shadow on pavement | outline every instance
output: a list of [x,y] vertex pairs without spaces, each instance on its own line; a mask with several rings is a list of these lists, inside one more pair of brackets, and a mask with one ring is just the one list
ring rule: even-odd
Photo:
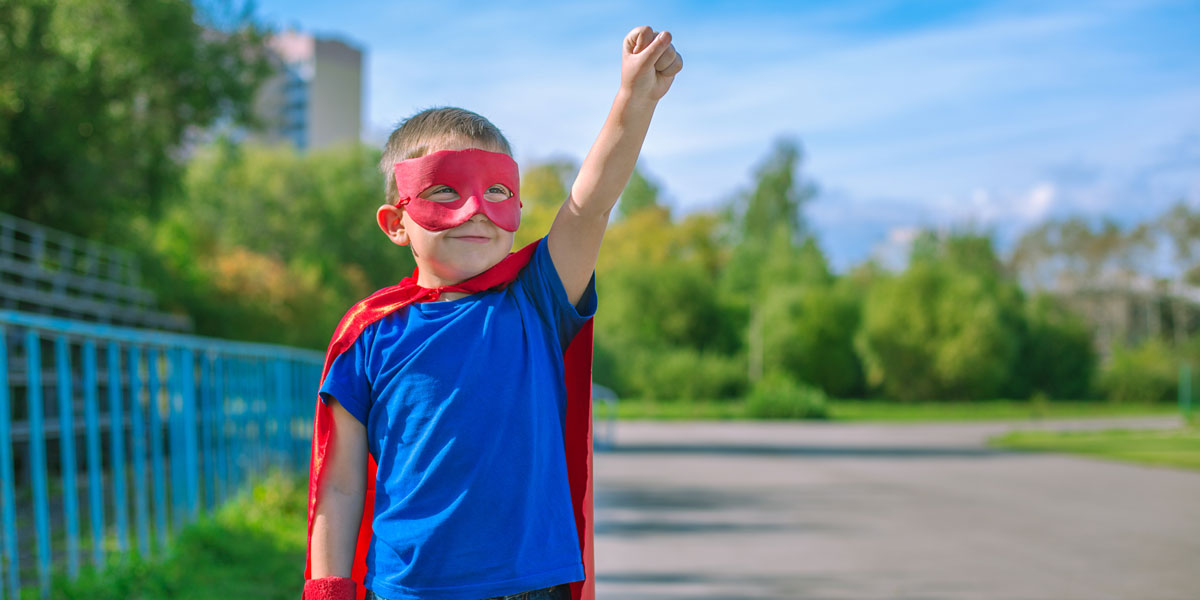
[[730,600],[753,600],[808,597],[804,590],[827,589],[830,584],[837,584],[831,578],[756,576],[736,576],[683,572],[609,572],[596,574],[597,584],[611,593],[619,589],[615,596],[625,600],[642,599],[665,600],[669,599],[692,600],[696,598]]
[[793,446],[738,444],[617,444],[606,452],[621,454],[670,454],[693,455],[769,456],[809,456],[827,458],[987,458],[1018,455],[1022,452],[982,447],[922,446],[841,446],[797,445]]

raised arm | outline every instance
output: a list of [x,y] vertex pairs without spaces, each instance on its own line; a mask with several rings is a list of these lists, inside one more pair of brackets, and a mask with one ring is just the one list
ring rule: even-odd
[[548,235],[549,252],[571,304],[579,303],[594,270],[603,236],[611,211],[631,176],[657,103],[665,95],[682,66],[682,58],[675,50],[668,32],[655,33],[649,26],[634,28],[625,38],[623,47],[621,85],[607,118],[597,138],[583,162],[570,194],[558,213]]

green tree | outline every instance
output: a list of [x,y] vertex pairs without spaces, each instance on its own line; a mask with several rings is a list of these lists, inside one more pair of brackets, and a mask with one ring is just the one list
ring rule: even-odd
[[820,388],[833,397],[861,396],[864,391],[863,369],[854,345],[854,335],[858,329],[861,312],[860,300],[851,286],[840,282],[836,285],[795,285],[772,288],[763,300],[764,340],[764,371],[768,376],[775,371]]
[[374,212],[382,202],[381,176],[376,169],[378,151],[356,145],[300,154],[288,147],[235,146],[223,143],[200,150],[189,165],[180,193],[169,200],[160,220],[140,219],[137,224],[150,250],[146,262],[163,303],[182,307],[195,318],[200,334],[323,347],[341,315],[355,302],[377,289],[395,283],[413,270],[410,250],[393,245],[377,228]]
[[577,165],[568,161],[556,161],[532,165],[521,173],[520,193],[522,202],[522,221],[515,237],[515,247],[520,248],[547,235],[557,213],[568,195],[570,183],[578,169]]
[[1024,374],[1024,381],[1016,382],[1032,393],[1041,392],[1049,396],[1058,398],[1081,399],[1091,396],[1097,361],[1091,328],[1080,316],[1071,312],[1060,302],[1048,295],[1038,294],[1027,303],[1025,313],[1028,326],[1019,361],[1019,374]]
[[776,142],[770,153],[758,169],[754,189],[736,199],[728,217],[737,224],[728,237],[733,249],[728,266],[721,279],[721,289],[731,304],[739,308],[748,318],[743,327],[746,334],[748,378],[753,382],[762,377],[766,363],[775,359],[765,359],[764,331],[781,324],[768,322],[762,309],[764,300],[773,287],[790,285],[800,278],[829,279],[828,269],[815,267],[813,247],[804,245],[809,236],[802,214],[803,207],[815,194],[815,187],[801,180],[798,173],[803,156],[799,143],[786,139]]
[[868,382],[882,388],[889,396],[903,400],[932,399],[973,399],[995,397],[1011,389],[1013,370],[1017,360],[1025,325],[1021,313],[1023,302],[1019,288],[1001,268],[988,238],[969,234],[956,234],[943,238],[928,236],[915,246],[908,270],[898,276],[877,281],[868,293],[863,310],[863,323],[857,344],[867,368]]
[[748,196],[742,216],[742,229],[743,241],[758,239],[769,239],[781,226],[792,242],[798,243],[807,230],[802,214],[803,207],[815,194],[815,187],[799,180],[798,169],[803,160],[803,152],[798,142],[785,138],[777,141],[768,157],[757,171],[755,188]]
[[606,235],[605,246],[597,266],[597,282],[604,309],[596,321],[596,379],[626,395],[661,398],[717,398],[735,396],[745,387],[743,366],[736,354],[740,344],[737,312],[724,304],[712,282],[723,267],[727,256],[716,236],[721,221],[711,214],[693,214],[677,223],[664,206],[648,206],[613,224]]
[[643,209],[660,206],[659,201],[660,187],[657,183],[646,177],[639,165],[634,171],[619,200],[617,207],[618,218],[623,219]]
[[224,118],[236,123],[249,123],[252,95],[270,70],[263,44],[265,30],[246,12],[215,27],[187,1],[6,0],[0,3],[0,210],[86,237],[120,241],[130,232],[127,223],[135,215],[157,215],[164,198],[177,187],[180,174],[178,151],[188,132]]

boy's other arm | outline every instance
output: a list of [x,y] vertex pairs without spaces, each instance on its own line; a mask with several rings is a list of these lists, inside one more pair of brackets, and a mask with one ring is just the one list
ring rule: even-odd
[[569,196],[560,209],[548,235],[549,252],[571,304],[579,302],[591,278],[610,213],[632,174],[657,103],[667,91],[682,66],[682,58],[675,50],[668,32],[655,33],[650,27],[643,26],[633,30],[625,37],[622,56],[621,86],[602,129],[582,164]]
[[365,500],[367,461],[366,431],[364,426],[331,396],[330,403],[334,418],[334,428],[330,452],[327,456],[322,483],[318,491],[311,543],[312,580],[329,576],[350,577]]

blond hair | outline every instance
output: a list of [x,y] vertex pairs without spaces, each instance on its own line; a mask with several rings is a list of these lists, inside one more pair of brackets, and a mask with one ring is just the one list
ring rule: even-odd
[[383,151],[379,166],[385,180],[385,196],[388,204],[394,204],[399,200],[394,175],[394,164],[401,161],[426,155],[439,145],[451,140],[467,140],[481,143],[490,149],[512,155],[511,146],[499,129],[487,119],[473,112],[454,107],[437,107],[421,111],[405,120],[391,133]]

